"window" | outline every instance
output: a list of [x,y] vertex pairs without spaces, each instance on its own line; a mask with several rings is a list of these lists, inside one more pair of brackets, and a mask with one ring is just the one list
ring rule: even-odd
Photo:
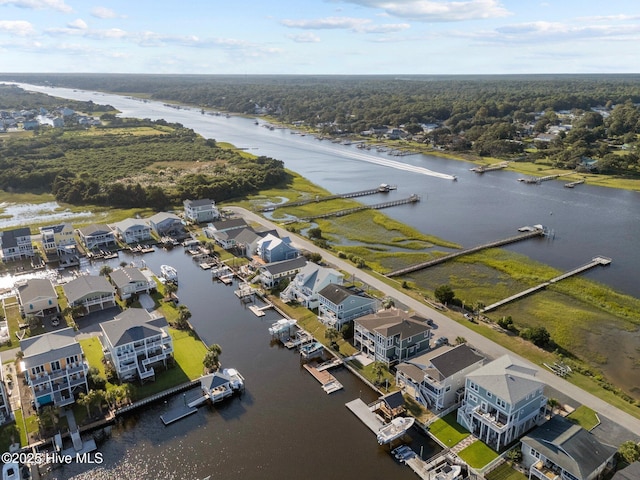
[[534,458],[539,459],[540,459],[540,453],[535,450],[536,449],[530,448],[530,453]]
[[474,391],[477,392],[479,391],[479,389],[478,385],[473,382],[470,381],[469,384],[469,388]]
[[32,367],[31,371],[33,375],[36,375],[44,372],[44,369],[42,365],[37,366],[33,367]]
[[488,390],[487,395],[488,398],[492,398],[492,396],[493,396],[491,392],[490,393]]
[[451,390],[451,386],[450,385],[446,386],[445,391],[445,392],[449,392]]
[[56,360],[56,361],[51,362],[51,367],[52,371],[56,371],[61,369],[60,366],[60,361]]
[[476,404],[478,399],[477,396],[473,394],[469,394],[468,396],[469,402]]
[[496,405],[501,408],[506,408],[507,404],[504,400],[501,399],[496,397]]

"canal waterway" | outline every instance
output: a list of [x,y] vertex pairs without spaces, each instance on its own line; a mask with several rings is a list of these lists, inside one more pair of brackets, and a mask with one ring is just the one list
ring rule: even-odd
[[[147,267],[159,274],[161,264],[170,264],[178,270],[180,302],[188,306],[193,315],[190,321],[206,344],[218,343],[222,348],[221,366],[237,368],[246,379],[246,391],[239,397],[232,397],[214,407],[202,406],[196,414],[165,427],[159,415],[184,402],[182,395],[143,409],[113,428],[112,437],[98,447],[105,460],[103,466],[71,465],[54,470],[47,478],[84,480],[119,479],[197,479],[206,477],[230,479],[337,478],[412,479],[416,476],[408,467],[398,464],[389,454],[389,447],[379,446],[373,433],[345,407],[345,403],[359,397],[370,403],[378,396],[365,384],[343,367],[331,371],[344,386],[343,390],[327,395],[316,380],[302,367],[298,354],[273,341],[266,329],[281,317],[273,310],[267,310],[264,317],[256,317],[234,294],[237,284],[227,286],[212,280],[210,271],[203,271],[180,246],[169,252],[159,250],[141,257],[120,253],[120,258],[109,262],[115,269],[123,259],[141,265],[142,258]],[[440,449],[414,427],[404,439],[427,458]]]

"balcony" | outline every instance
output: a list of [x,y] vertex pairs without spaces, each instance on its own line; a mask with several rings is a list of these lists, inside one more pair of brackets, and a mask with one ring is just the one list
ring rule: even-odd
[[485,411],[479,406],[473,410],[473,416],[481,421],[486,424],[490,424],[493,430],[499,432],[505,431],[508,426],[508,418],[503,414],[495,410]]
[[530,473],[535,477],[541,480],[561,480],[561,471],[560,467],[548,465],[547,462],[539,461],[530,467]]

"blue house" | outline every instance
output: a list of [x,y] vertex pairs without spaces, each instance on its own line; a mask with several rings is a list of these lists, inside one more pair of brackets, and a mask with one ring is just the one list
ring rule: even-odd
[[375,312],[378,307],[378,302],[376,299],[362,295],[339,284],[330,284],[318,291],[318,318],[322,323],[340,330],[343,325],[359,317]]
[[263,260],[268,263],[277,262],[292,259],[298,257],[300,253],[296,248],[291,245],[291,241],[289,237],[279,238],[272,234],[268,234],[257,242],[257,255]]

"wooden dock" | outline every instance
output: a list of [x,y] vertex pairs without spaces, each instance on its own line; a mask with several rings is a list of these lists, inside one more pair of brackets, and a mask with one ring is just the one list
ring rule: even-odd
[[384,423],[371,409],[366,403],[359,398],[344,404],[353,413],[376,435]]
[[567,183],[563,186],[566,188],[573,188],[578,185],[585,183],[586,179],[582,179],[572,182]]
[[387,185],[383,184],[376,188],[359,191],[314,198],[312,199],[307,199],[298,201],[288,202],[276,205],[272,205],[259,209],[260,212],[270,212],[280,208],[299,206],[307,204],[344,198],[352,198],[382,193],[386,193],[397,188],[396,186]]
[[472,171],[476,173],[482,174],[486,172],[498,170],[506,168],[509,166],[509,161],[504,161],[506,162],[501,162],[496,164],[488,165],[480,165],[476,167],[470,169],[470,171]]
[[304,365],[304,368],[311,373],[312,376],[320,383],[327,394],[329,394],[339,390],[343,388],[342,384],[339,383],[336,378],[327,371],[326,370],[320,371],[316,368],[317,364],[315,362],[313,363]]
[[485,308],[480,311],[483,313],[496,309],[501,306],[519,299],[534,293],[562,280],[581,273],[600,265],[605,266],[609,265],[612,261],[611,258],[600,256],[593,258],[591,262],[581,266],[540,284],[511,296],[485,307]]
[[519,178],[518,181],[528,184],[539,184],[543,182],[552,180],[569,175],[573,175],[573,173],[565,173],[561,174],[556,174],[540,177]]
[[449,254],[438,258],[399,269],[386,274],[387,277],[391,277],[400,276],[437,265],[461,256],[466,255],[490,248],[494,248],[521,241],[531,238],[543,236],[546,231],[540,226],[536,226],[527,231],[515,236],[481,245]]

